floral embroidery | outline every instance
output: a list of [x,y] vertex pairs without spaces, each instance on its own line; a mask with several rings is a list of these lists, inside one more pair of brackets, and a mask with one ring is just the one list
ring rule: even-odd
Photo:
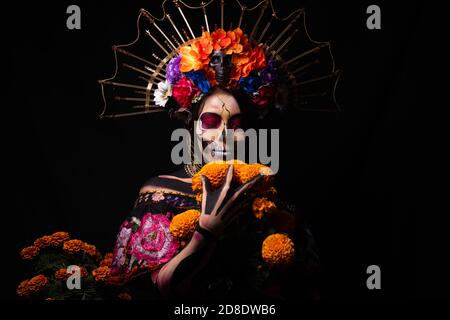
[[144,261],[147,267],[152,268],[150,269],[156,268],[169,261],[177,252],[179,245],[178,241],[172,236],[169,229],[170,221],[168,216],[161,214],[157,214],[147,213],[142,219],[140,227],[138,231],[132,235],[130,245],[131,249],[131,253],[136,259]]
[[125,222],[122,226],[117,239],[115,249],[113,254],[114,258],[111,265],[111,273],[116,274],[120,271],[126,262],[126,248],[128,244],[131,235],[133,223]]
[[152,197],[152,201],[157,202],[161,201],[165,199],[164,195],[160,192],[156,192],[154,193],[153,193]]

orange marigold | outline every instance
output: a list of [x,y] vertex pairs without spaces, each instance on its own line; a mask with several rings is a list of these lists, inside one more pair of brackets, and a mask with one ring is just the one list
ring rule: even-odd
[[281,266],[286,265],[292,262],[295,254],[295,250],[293,241],[287,236],[283,234],[277,233],[269,236],[263,241],[262,248],[262,257],[269,265],[274,266]]
[[25,297],[29,295],[28,289],[27,285],[29,280],[25,280],[21,282],[17,288],[16,293],[21,297]]
[[19,296],[23,297],[27,297],[34,294],[38,293],[45,289],[48,284],[48,279],[43,275],[38,275],[30,279],[22,281],[19,285],[16,291]]
[[54,275],[55,279],[59,280],[63,280],[67,279],[69,275],[66,268],[61,268],[56,271],[55,271]]
[[21,250],[20,254],[22,259],[27,260],[31,260],[39,254],[40,249],[36,246],[32,245]]
[[192,188],[194,192],[202,193],[202,187],[201,176],[204,175],[208,179],[211,184],[212,188],[218,188],[221,184],[226,174],[228,166],[227,162],[216,161],[218,162],[211,162],[202,167],[192,178]]
[[[71,273],[65,268],[59,268],[54,274],[55,279],[60,280],[66,280],[69,276],[73,274],[73,272]],[[88,275],[87,271],[85,267],[80,267],[80,275],[81,277],[85,277]]]
[[70,237],[69,233],[65,232],[56,232],[51,235],[52,240],[51,243],[53,246],[57,246],[61,245],[66,241],[70,239]]
[[83,241],[76,239],[72,239],[74,240],[69,240],[65,242],[64,241],[63,248],[64,250],[71,254],[77,253],[84,249],[85,244]]
[[241,167],[246,166],[244,162],[237,160],[231,160],[229,161],[213,161],[208,163],[202,167],[200,171],[195,174],[192,179],[192,187],[193,191],[198,193],[202,193],[202,183],[200,177],[202,175],[206,176],[211,184],[213,189],[218,188],[222,183],[225,177],[228,168],[230,164],[234,164],[233,181],[239,181],[239,175],[241,171]]
[[91,256],[95,256],[97,254],[97,250],[96,246],[90,244],[84,243],[83,247],[83,251],[85,252]]
[[35,240],[34,243],[35,246],[41,249],[43,249],[50,246],[52,242],[52,236],[45,235]]
[[252,205],[252,211],[256,218],[261,219],[264,215],[273,213],[276,209],[277,208],[274,202],[271,201],[266,198],[255,198]]
[[110,266],[112,264],[113,254],[111,253],[107,253],[100,262],[100,266]]
[[173,217],[173,218],[170,224],[170,231],[173,236],[180,240],[185,240],[190,238],[193,234],[198,223],[200,215],[200,211],[194,209],[188,210]]
[[110,273],[110,268],[107,266],[100,266],[92,271],[92,274],[95,280],[99,282],[104,282],[108,280]]
[[197,203],[201,203],[202,201],[202,193],[197,193],[196,195],[196,199]]

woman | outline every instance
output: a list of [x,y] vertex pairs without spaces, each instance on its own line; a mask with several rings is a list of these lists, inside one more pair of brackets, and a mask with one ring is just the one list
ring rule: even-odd
[[[211,181],[194,165],[189,165],[171,174],[152,178],[142,187],[134,208],[121,226],[113,255],[110,283],[115,284],[133,283],[137,285],[148,284],[157,297],[167,297],[222,298],[227,297],[238,298],[305,296],[309,298],[316,297],[318,260],[311,235],[293,206],[278,199],[255,198],[265,177],[258,173],[240,184],[233,183],[239,162],[229,162],[220,185]],[[167,51],[151,32],[147,33],[162,51],[164,58],[154,55],[157,63],[150,62],[122,49],[135,43],[116,48],[116,52],[131,59],[133,63],[143,63],[142,70],[134,66],[130,69],[149,75],[146,87],[114,81],[115,77],[101,81],[101,85],[114,85],[115,100],[125,103],[144,100],[144,106],[132,106],[132,112],[116,116],[141,114],[168,110],[172,119],[182,120],[196,146],[204,150],[201,165],[214,161],[229,159],[232,151],[230,138],[235,146],[245,141],[242,129],[257,128],[262,119],[270,118],[271,114],[296,103],[295,99],[287,100],[287,89],[294,82],[302,83],[304,87],[315,86],[323,80],[335,79],[334,62],[332,58],[324,66],[332,68],[332,74],[307,81],[296,80],[294,73],[309,67],[315,76],[323,75],[323,70],[317,69],[326,59],[319,60],[313,57],[328,46],[311,41],[314,47],[284,63],[273,46],[287,32],[282,32],[270,46],[252,40],[239,27],[232,30],[216,29],[212,33],[204,31],[201,37],[195,37]],[[323,102],[330,92],[319,85],[311,90],[305,90],[305,97]],[[186,238],[176,236],[171,225],[182,219],[182,229],[195,224],[195,231]],[[201,180],[201,194],[192,192],[195,177]],[[147,17],[152,25],[157,20],[143,9],[141,15]],[[292,13],[292,23],[301,18],[302,10]],[[301,69],[297,64],[304,57],[310,58]],[[168,45],[170,40],[166,33],[158,28]],[[140,94],[146,97],[131,98],[131,94]],[[144,280],[149,272],[153,281]],[[129,90],[123,96],[118,90]],[[283,48],[292,39],[284,40]],[[233,130],[231,136],[226,134],[229,129]],[[286,68],[297,68],[292,73]],[[166,15],[160,21],[171,19]],[[298,92],[292,88],[295,97]],[[274,211],[278,214],[265,214]]]
[[[201,176],[203,188],[201,203],[197,203],[191,187],[192,179],[188,171],[183,168],[169,175],[162,175],[151,179],[142,187],[134,208],[128,218],[122,225],[114,253],[111,282],[121,283],[131,280],[141,273],[151,270],[153,282],[163,297],[192,296],[197,298],[206,297],[245,297],[254,298],[263,295],[248,288],[243,289],[245,279],[237,279],[236,275],[240,270],[239,263],[229,271],[234,280],[226,276],[224,281],[214,282],[219,277],[212,270],[217,262],[235,255],[245,255],[247,248],[243,248],[240,253],[230,252],[230,247],[234,249],[241,244],[228,240],[221,244],[217,253],[217,240],[227,231],[227,227],[235,221],[238,216],[248,214],[248,205],[253,201],[252,190],[261,178],[261,174],[237,188],[231,188],[234,166],[230,164],[224,181],[220,188],[212,191],[208,180],[205,176]],[[230,91],[217,87],[208,92],[201,101],[191,108],[183,118],[190,131],[208,137],[204,144],[210,146],[209,151],[205,156],[205,161],[224,160],[227,153],[226,139],[222,139],[226,129],[245,129],[245,114],[238,101],[245,101],[240,94],[236,93],[236,98]],[[151,241],[147,241],[148,237],[171,237],[169,233],[158,230],[146,231],[142,226],[156,215],[163,221],[157,221],[164,225],[166,230],[170,220],[173,216],[190,209],[199,209],[200,215],[197,228],[189,242],[175,255],[173,246],[164,242],[170,241],[166,238],[159,241],[160,251],[156,250]],[[314,253],[303,249],[297,252],[307,252],[309,257],[302,257],[305,261],[310,259],[309,264],[316,263]],[[143,236],[132,236],[133,225],[137,221]],[[285,214],[290,226],[294,226],[295,218],[292,214]],[[302,230],[302,237],[309,240],[301,246],[311,245],[311,238],[306,236],[306,230]],[[242,138],[238,130],[233,137],[235,143]]]

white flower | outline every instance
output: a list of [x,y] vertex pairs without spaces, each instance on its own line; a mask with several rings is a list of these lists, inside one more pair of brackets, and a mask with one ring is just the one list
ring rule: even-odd
[[154,96],[154,100],[156,105],[164,107],[168,100],[169,96],[173,95],[172,94],[172,87],[168,81],[158,82],[158,87],[155,91]]

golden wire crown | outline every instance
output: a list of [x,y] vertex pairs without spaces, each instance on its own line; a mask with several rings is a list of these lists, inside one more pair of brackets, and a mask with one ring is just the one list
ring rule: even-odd
[[[112,118],[166,111],[170,105],[180,109],[188,109],[212,89],[218,86],[231,90],[238,90],[247,95],[256,109],[264,109],[271,105],[281,109],[293,108],[314,111],[338,111],[335,92],[340,73],[336,69],[329,42],[318,42],[311,39],[306,28],[304,9],[297,9],[283,19],[278,16],[271,0],[264,0],[249,9],[238,0],[211,0],[198,6],[191,6],[180,0],[171,1],[173,5],[169,7],[164,0],[161,5],[163,17],[157,18],[145,9],[141,9],[137,19],[137,37],[131,43],[113,46],[115,61],[115,71],[113,76],[99,81],[104,103],[100,118]],[[210,25],[211,21],[217,21],[213,29]],[[189,10],[190,22],[184,10]]]

